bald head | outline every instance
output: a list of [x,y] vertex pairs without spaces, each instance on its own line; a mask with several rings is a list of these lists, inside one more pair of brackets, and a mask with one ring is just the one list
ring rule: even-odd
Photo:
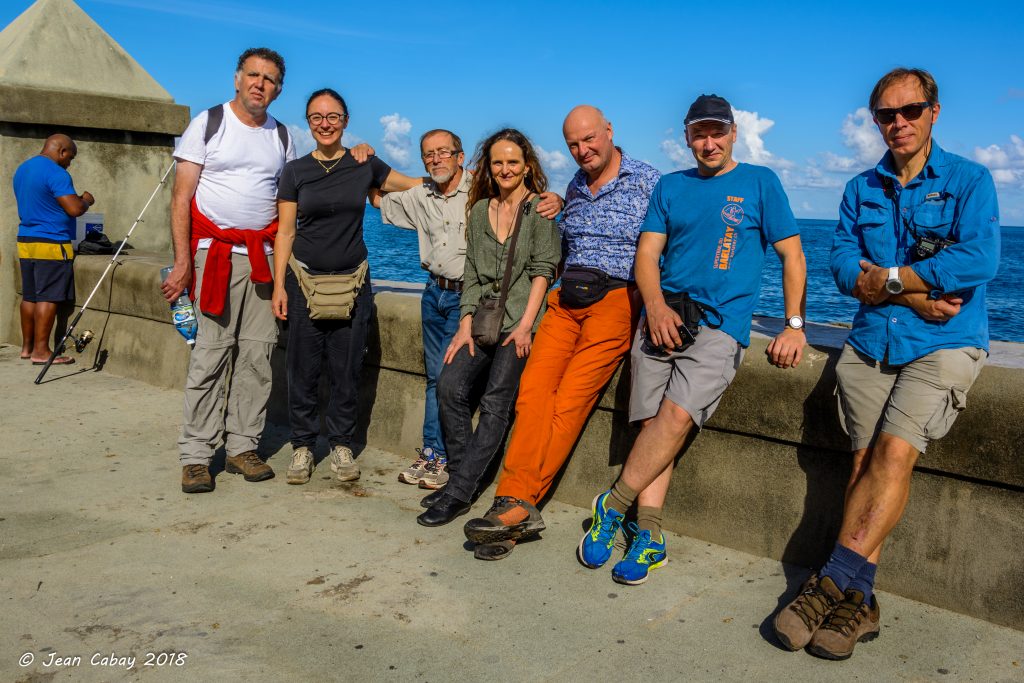
[[572,109],[566,117],[563,126],[563,135],[571,127],[577,127],[581,125],[587,125],[595,127],[602,127],[610,125],[601,110],[591,105],[578,105]]
[[55,134],[48,137],[40,154],[49,158],[62,167],[67,169],[77,154],[77,147],[73,140],[68,136],[63,134]]
[[567,145],[572,156],[591,181],[595,181],[609,170],[617,174],[621,155],[614,146],[612,126],[600,109],[590,105],[578,105],[570,111],[563,124],[563,134]]

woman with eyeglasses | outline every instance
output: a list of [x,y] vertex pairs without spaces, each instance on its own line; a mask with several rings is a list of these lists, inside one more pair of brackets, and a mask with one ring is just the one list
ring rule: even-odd
[[[548,183],[532,143],[518,130],[504,129],[485,139],[476,150],[474,174],[467,204],[467,245],[459,329],[447,349],[437,387],[440,417],[447,445],[449,476],[447,486],[423,501],[431,505],[416,520],[427,527],[446,524],[469,510],[482,476],[498,454],[510,422],[520,378],[531,349],[533,331],[543,311],[544,298],[561,258],[560,237],[555,222],[538,214],[537,206]],[[474,318],[486,305],[500,299],[510,254],[511,262],[503,312],[495,318],[501,331],[494,345],[485,345],[475,341]],[[471,422],[470,393],[480,384],[485,384],[476,429]]]
[[[314,468],[313,449],[320,430],[318,387],[322,373],[328,377],[330,392],[324,417],[330,449],[330,465],[340,481],[353,481],[361,475],[350,448],[357,419],[359,379],[373,304],[363,227],[366,200],[372,188],[388,191],[406,190],[423,181],[396,172],[375,156],[360,162],[341,142],[350,115],[344,99],[332,89],[314,91],[307,102],[306,117],[316,148],[311,153],[286,164],[280,176],[278,198],[279,227],[274,246],[274,285],[272,305],[275,316],[288,322],[287,364],[289,417],[293,454],[286,481],[291,484],[306,484]],[[359,287],[348,319],[311,319],[307,301],[293,268],[303,269],[302,275],[352,275]]]

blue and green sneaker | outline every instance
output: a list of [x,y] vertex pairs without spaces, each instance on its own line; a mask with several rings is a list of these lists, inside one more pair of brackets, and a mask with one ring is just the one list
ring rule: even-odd
[[640,584],[646,581],[650,570],[660,567],[667,563],[666,543],[663,534],[660,535],[660,541],[656,542],[652,539],[650,530],[640,530],[635,523],[629,523],[629,529],[634,534],[632,543],[624,558],[613,567],[612,574],[613,580],[621,584],[634,585]]
[[610,490],[596,496],[593,502],[593,513],[592,524],[589,531],[583,536],[578,547],[578,559],[584,565],[593,569],[599,568],[607,562],[611,555],[617,533],[620,529],[624,518],[623,514],[606,506],[607,500],[610,495]]

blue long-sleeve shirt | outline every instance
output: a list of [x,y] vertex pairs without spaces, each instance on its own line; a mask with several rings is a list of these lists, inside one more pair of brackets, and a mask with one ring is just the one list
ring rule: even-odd
[[[958,315],[945,322],[927,321],[910,308],[898,304],[861,305],[854,318],[848,343],[869,357],[895,365],[903,365],[938,349],[966,347],[989,348],[988,319],[985,300],[986,283],[995,276],[1001,251],[997,198],[991,175],[983,166],[942,150],[933,139],[931,152],[923,171],[903,188],[893,170],[891,152],[887,152],[876,167],[853,178],[846,186],[831,253],[830,266],[839,290],[850,296],[862,269],[859,264],[862,259],[882,267],[908,266],[933,288],[932,297],[953,293],[965,300]],[[918,237],[936,237],[954,241],[933,257],[910,264],[916,231]],[[885,185],[891,180],[892,198],[887,197]]]

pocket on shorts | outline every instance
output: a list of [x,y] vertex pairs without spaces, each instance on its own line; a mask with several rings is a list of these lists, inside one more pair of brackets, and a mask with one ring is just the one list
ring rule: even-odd
[[952,387],[941,402],[936,411],[924,426],[924,436],[930,440],[936,440],[945,436],[952,426],[957,417],[967,406],[966,391],[959,387]]
[[834,394],[836,401],[839,423],[844,433],[848,436],[850,435],[846,419],[847,411],[847,407],[840,383],[837,380],[834,392]]

